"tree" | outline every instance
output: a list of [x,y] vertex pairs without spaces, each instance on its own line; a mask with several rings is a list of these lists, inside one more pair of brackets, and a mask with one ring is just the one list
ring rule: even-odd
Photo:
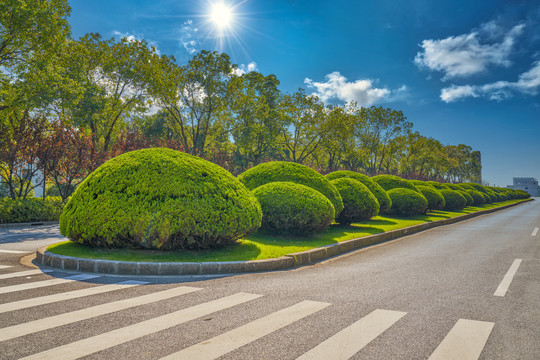
[[285,130],[282,134],[282,155],[285,160],[303,164],[317,149],[325,135],[323,131],[326,118],[324,106],[317,97],[306,95],[304,91],[301,89],[294,94],[283,96],[280,108],[284,120]]
[[177,135],[182,145],[188,153],[204,157],[208,141],[222,141],[224,135],[227,131],[224,116],[230,95],[228,84],[233,75],[233,70],[237,67],[232,65],[228,54],[206,51],[201,51],[185,66],[177,66],[173,58],[161,57],[158,78],[152,85],[152,92],[154,96],[170,115],[171,127]]

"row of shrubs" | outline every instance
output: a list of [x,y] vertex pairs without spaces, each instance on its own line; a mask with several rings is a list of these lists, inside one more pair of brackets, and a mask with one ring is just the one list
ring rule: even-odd
[[62,213],[64,205],[62,201],[61,197],[46,197],[45,199],[39,198],[28,198],[24,200],[7,198],[0,198],[0,223],[18,223],[44,221],[58,221]]
[[236,178],[221,167],[196,157],[173,150],[153,148],[126,153],[105,163],[82,182],[66,205],[60,220],[60,229],[62,234],[79,243],[102,247],[140,247],[158,249],[203,249],[225,246],[258,230],[281,235],[307,235],[323,231],[335,221],[341,224],[349,224],[369,219],[381,213],[408,216],[440,209],[459,210],[468,205],[477,205],[510,199],[529,197],[527,193],[514,190],[481,186],[477,184],[442,184],[435,182],[410,181],[391,175],[368,176],[350,171],[337,171],[324,176],[311,168],[291,162],[267,162],[248,170]]

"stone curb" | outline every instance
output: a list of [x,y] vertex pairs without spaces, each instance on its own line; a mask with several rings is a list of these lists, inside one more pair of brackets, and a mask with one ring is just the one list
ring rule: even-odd
[[50,225],[54,225],[59,224],[59,221],[35,221],[35,222],[15,223],[10,223],[0,224],[0,228],[15,228],[22,227],[35,226]]
[[532,200],[525,201],[485,210],[452,218],[425,223],[387,232],[349,240],[301,252],[288,254],[278,258],[248,261],[202,262],[129,262],[108,260],[88,259],[59,255],[46,251],[47,246],[36,250],[36,262],[42,265],[58,269],[107,274],[128,275],[170,275],[213,275],[264,272],[289,269],[294,267],[308,265],[345,253],[385,242],[433,228],[458,222],[518,205]]

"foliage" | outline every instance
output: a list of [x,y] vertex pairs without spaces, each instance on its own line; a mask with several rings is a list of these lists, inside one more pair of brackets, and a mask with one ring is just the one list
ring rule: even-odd
[[393,188],[388,191],[388,195],[390,196],[392,202],[392,206],[391,213],[401,216],[413,216],[413,215],[425,213],[428,207],[428,202],[426,198],[422,195],[417,192],[407,188]]
[[445,200],[445,210],[459,210],[463,209],[467,205],[467,201],[465,197],[459,192],[454,190],[448,189],[441,189],[440,192],[443,196]]
[[58,221],[61,215],[64,204],[60,197],[46,197],[45,199],[39,198],[16,199],[6,198],[0,199],[0,223],[18,223],[25,222],[48,221]]
[[60,232],[75,242],[102,247],[139,247],[159,249],[201,249],[225,246],[234,243],[237,239],[252,233],[260,226],[261,216],[260,205],[250,192],[226,170],[199,158],[170,149],[156,148],[129,152],[110,160],[96,170],[82,182],[66,205],[60,221]]
[[363,174],[357,172],[345,170],[339,170],[325,175],[329,180],[333,180],[341,178],[351,178],[360,182],[366,186],[376,198],[379,204],[379,213],[384,214],[389,212],[391,208],[391,202],[390,198],[384,189],[377,183],[367,176]]
[[464,189],[471,197],[473,200],[473,205],[476,206],[480,206],[484,204],[485,204],[486,201],[484,196],[479,191],[472,189]]
[[426,181],[426,184],[430,185],[436,189],[440,190],[445,189],[449,189],[449,187],[445,184],[435,181]]
[[465,197],[466,201],[466,206],[473,206],[475,201],[474,202],[474,198],[466,191],[462,190],[455,190],[457,191],[463,196]]
[[372,180],[378,183],[384,190],[388,191],[395,188],[405,188],[420,193],[420,191],[409,181],[393,175],[379,175],[372,177]]
[[343,200],[344,208],[336,218],[338,223],[347,225],[356,222],[366,220],[378,214],[379,212],[379,204],[376,198],[364,184],[352,178],[344,177],[330,181],[338,190]]
[[330,225],[335,216],[334,208],[331,202],[323,195],[319,191],[307,186],[291,182],[272,182],[260,186],[254,189],[253,193],[259,202],[263,213],[261,229],[272,234],[301,236],[323,231]]
[[262,185],[272,182],[282,181],[287,182],[292,182],[310,187],[318,191],[328,198],[334,207],[337,216],[343,208],[343,203],[340,195],[337,189],[325,177],[314,170],[303,165],[291,162],[275,161],[261,164],[250,169],[239,175],[238,178],[248,189],[252,190]]
[[428,204],[428,210],[430,211],[437,210],[441,210],[445,208],[445,200],[443,196],[440,191],[430,186],[416,185],[416,186],[421,192],[427,200]]

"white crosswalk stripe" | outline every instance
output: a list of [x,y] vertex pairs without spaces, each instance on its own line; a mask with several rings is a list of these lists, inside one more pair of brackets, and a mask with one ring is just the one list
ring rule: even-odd
[[345,360],[351,357],[404,316],[407,313],[401,312],[377,309],[336,334],[301,356],[296,360],[324,359]]
[[0,287],[0,294],[2,294],[32,289],[51,286],[61,284],[77,281],[82,281],[100,277],[99,275],[80,274],[64,278],[56,278],[48,280],[39,281],[15,285],[10,286]]
[[34,269],[36,270],[31,270],[15,272],[0,275],[0,280],[2,279],[6,279],[20,277],[28,276],[37,275],[49,272],[52,272],[52,270],[48,270]]
[[148,284],[148,282],[130,280],[113,284],[92,287],[79,290],[70,291],[46,296],[36,297],[8,303],[0,304],[0,313],[2,313],[19,310],[52,303],[79,298],[92,295],[101,294],[113,291],[141,285]]
[[34,251],[24,251],[12,250],[8,250],[0,249],[0,253],[18,254],[32,253]]
[[477,360],[481,353],[495,324],[491,322],[476,321],[464,319],[459,319],[455,325],[429,358],[428,360]]
[[23,359],[50,360],[62,359],[66,360],[79,358],[132,340],[170,328],[212,313],[232,307],[258,298],[263,295],[259,295],[246,293],[238,293],[236,294],[194,306],[125,327],[72,343],[26,357]]
[[13,266],[5,265],[0,265],[0,269],[12,268],[11,267]]
[[323,309],[331,304],[327,303],[310,301],[305,301],[276,312],[257,320],[223,334],[202,342],[161,359],[163,360],[181,359],[200,360],[206,360],[215,359],[236,349],[269,334],[305,317]]

